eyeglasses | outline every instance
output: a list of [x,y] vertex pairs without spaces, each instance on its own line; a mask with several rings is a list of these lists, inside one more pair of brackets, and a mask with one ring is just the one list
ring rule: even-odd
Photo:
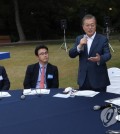
[[47,55],[48,54],[47,50],[46,52],[42,52],[37,55]]
[[93,28],[97,25],[93,24],[86,24],[83,26],[88,27],[89,27]]

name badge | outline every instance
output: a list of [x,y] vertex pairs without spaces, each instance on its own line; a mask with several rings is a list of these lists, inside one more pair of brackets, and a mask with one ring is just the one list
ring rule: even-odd
[[0,80],[3,80],[3,78],[4,77],[0,76]]
[[47,78],[49,79],[53,79],[53,75],[50,74],[49,73]]

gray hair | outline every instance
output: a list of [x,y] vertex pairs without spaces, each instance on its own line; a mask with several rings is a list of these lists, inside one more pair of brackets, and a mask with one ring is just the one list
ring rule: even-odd
[[84,16],[82,20],[82,25],[83,25],[85,20],[88,19],[94,19],[96,22],[97,23],[95,16],[91,15],[92,14],[88,14]]

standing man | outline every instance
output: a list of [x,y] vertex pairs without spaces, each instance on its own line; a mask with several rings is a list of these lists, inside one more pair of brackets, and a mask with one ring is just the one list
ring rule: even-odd
[[48,53],[48,49],[47,47],[43,45],[40,45],[35,48],[35,54],[38,59],[38,63],[32,64],[33,65],[28,65],[25,76],[24,82],[23,84],[25,89],[34,88],[58,88],[59,86],[58,69],[57,67],[49,63],[48,62],[49,57]]
[[82,90],[87,90],[102,91],[106,91],[106,88],[110,83],[108,75],[107,70],[106,62],[111,59],[110,49],[109,48],[108,39],[104,36],[100,34],[96,33],[96,18],[92,15],[89,14],[85,16],[84,17],[82,20],[82,26],[85,33],[86,34],[77,37],[73,48],[71,48],[69,52],[69,56],[72,58],[74,58],[77,56],[79,56],[79,62],[78,79],[79,89]]

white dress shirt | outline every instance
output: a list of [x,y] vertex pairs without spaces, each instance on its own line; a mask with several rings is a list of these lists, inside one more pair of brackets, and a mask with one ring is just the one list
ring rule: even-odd
[[96,34],[96,31],[92,37],[88,37],[86,34],[87,40],[87,48],[88,54],[89,54],[92,43]]

